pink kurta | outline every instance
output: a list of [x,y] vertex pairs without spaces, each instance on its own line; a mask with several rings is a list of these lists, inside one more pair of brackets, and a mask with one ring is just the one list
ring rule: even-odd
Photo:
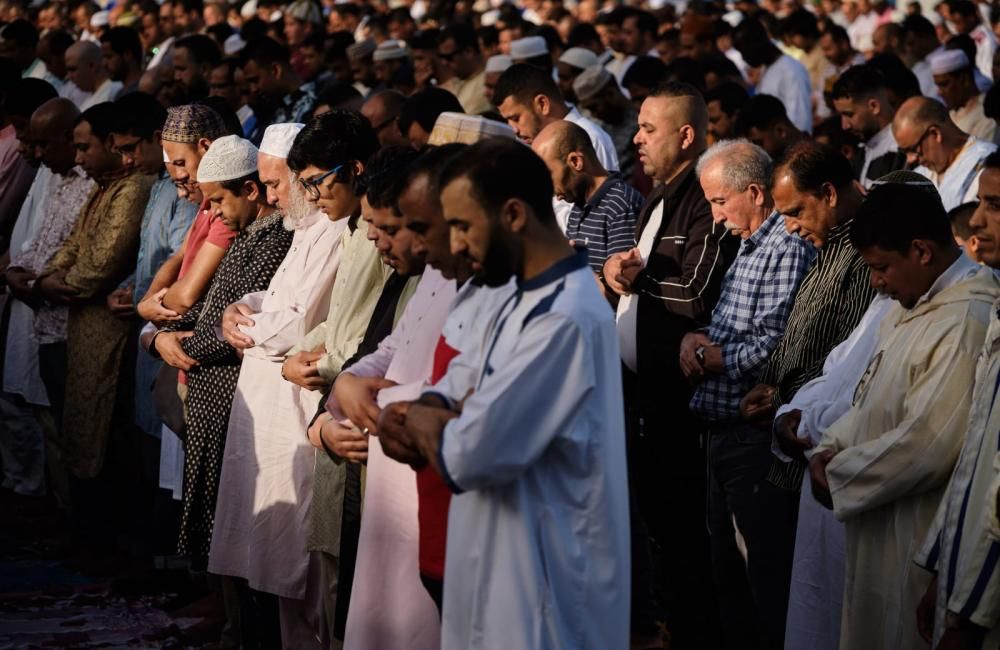
[[304,599],[309,556],[306,545],[315,453],[306,436],[307,425],[317,409],[320,392],[304,390],[280,377],[285,353],[326,317],[330,294],[340,258],[340,241],[347,219],[332,222],[319,213],[297,231],[287,255],[266,291],[248,295],[242,300],[255,311],[254,326],[241,328],[256,344],[245,352],[229,421],[208,568],[211,573],[246,578],[253,589],[292,599]]
[[[345,648],[405,648],[409,650],[436,649],[440,646],[439,612],[419,579],[417,500],[415,473],[411,468],[385,457],[377,441],[373,440],[369,447],[366,484],[356,567],[344,641]],[[418,397],[421,389],[430,377],[434,351],[456,291],[455,281],[444,278],[428,266],[394,331],[380,345],[377,351],[363,358],[346,372],[363,377],[382,376],[401,385],[381,391],[379,404]],[[335,400],[327,404],[337,416]]]

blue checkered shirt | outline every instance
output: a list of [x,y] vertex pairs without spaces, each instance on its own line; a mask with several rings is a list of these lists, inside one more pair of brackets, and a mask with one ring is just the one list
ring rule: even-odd
[[738,255],[724,277],[720,299],[713,311],[707,335],[713,342],[721,346],[725,371],[721,374],[708,374],[689,404],[692,410],[707,420],[717,422],[731,421],[739,418],[739,402],[756,383],[769,357],[783,336],[799,285],[816,256],[816,249],[809,243],[785,230],[781,215],[775,212],[747,239],[742,242]]

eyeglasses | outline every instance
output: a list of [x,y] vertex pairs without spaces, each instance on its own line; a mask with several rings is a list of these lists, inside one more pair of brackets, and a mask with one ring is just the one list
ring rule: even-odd
[[927,127],[915,144],[909,147],[899,147],[900,152],[907,156],[914,155],[918,156],[921,155],[921,151],[922,144],[929,134],[931,128],[936,128],[936,125],[932,124]]
[[337,166],[333,169],[314,178],[308,180],[300,178],[299,182],[309,197],[314,200],[320,199],[320,184],[327,178],[338,173],[344,166],[343,164]]

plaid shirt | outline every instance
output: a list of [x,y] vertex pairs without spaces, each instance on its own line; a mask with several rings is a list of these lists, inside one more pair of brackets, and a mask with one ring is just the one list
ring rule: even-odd
[[781,215],[775,212],[747,239],[742,242],[738,255],[724,278],[720,299],[713,311],[707,335],[715,343],[721,346],[725,372],[707,375],[692,399],[690,408],[708,421],[727,421],[739,418],[739,401],[756,383],[769,357],[782,338],[798,287],[816,256],[816,249],[804,240],[786,232]]

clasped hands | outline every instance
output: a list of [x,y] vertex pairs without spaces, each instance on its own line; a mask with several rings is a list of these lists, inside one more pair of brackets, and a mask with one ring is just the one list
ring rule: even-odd
[[633,248],[628,251],[614,254],[606,260],[603,271],[604,279],[610,289],[619,295],[624,296],[632,293],[635,279],[644,266],[643,260],[638,248]]

